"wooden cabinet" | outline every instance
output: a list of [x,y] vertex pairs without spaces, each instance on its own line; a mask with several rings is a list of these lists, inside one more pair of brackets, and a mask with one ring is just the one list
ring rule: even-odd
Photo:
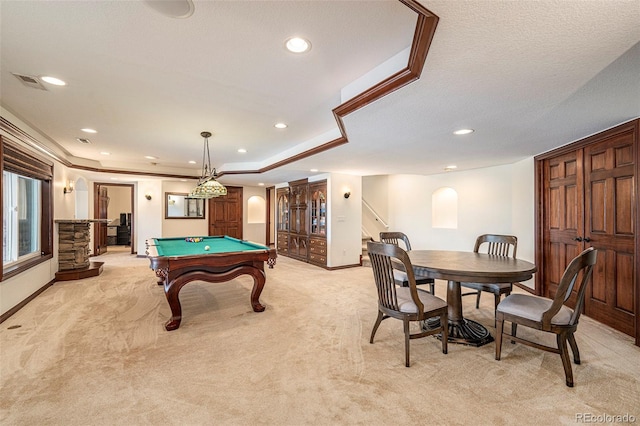
[[317,265],[325,267],[327,263],[327,255],[326,238],[310,237],[309,256],[309,262]]
[[319,182],[315,182],[309,185],[310,199],[310,234],[313,236],[317,236],[326,237],[327,222],[326,205],[327,207],[326,192],[327,185],[325,180]]
[[590,245],[599,251],[590,286],[586,291],[584,311],[586,315],[636,338],[636,344],[640,344],[638,309],[640,304],[639,274],[637,260],[640,239],[638,235],[638,216],[639,204],[637,188],[639,163],[638,143],[640,120],[628,123],[543,155],[536,157],[537,204],[537,219],[536,262],[539,268],[536,280],[536,290],[540,294],[553,298],[562,273],[570,260]]
[[290,189],[288,187],[276,189],[276,235],[277,243],[276,247],[278,254],[288,255],[289,235],[289,201]]
[[327,231],[327,204],[326,193],[327,185],[326,180],[309,184],[306,179],[289,183],[289,187],[276,189],[276,213],[277,247],[277,253],[320,266],[326,267],[327,259],[326,235]]
[[327,248],[326,244],[327,224],[327,201],[326,197],[327,189],[327,182],[325,180],[309,184],[310,202],[309,206],[310,214],[310,219],[309,262],[321,266],[326,267],[327,263]]
[[308,201],[309,187],[306,179],[301,181],[291,182],[290,185],[289,211],[290,222],[289,237],[289,256],[295,258],[302,260],[307,261],[308,257],[309,230],[308,225]]

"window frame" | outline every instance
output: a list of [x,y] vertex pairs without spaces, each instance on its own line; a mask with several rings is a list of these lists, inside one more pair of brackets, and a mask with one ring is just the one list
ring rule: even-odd
[[[40,196],[41,217],[40,232],[40,255],[9,266],[0,270],[0,282],[13,277],[41,263],[53,258],[53,165],[45,162],[19,146],[0,135],[0,169],[39,180],[41,185]],[[4,215],[4,201],[0,206],[0,215]],[[4,199],[2,185],[0,185],[0,198]],[[2,239],[4,230],[0,228],[0,239]]]

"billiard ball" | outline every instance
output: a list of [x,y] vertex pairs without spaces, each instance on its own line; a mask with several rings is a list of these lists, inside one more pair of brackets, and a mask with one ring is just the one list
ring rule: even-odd
[[206,251],[209,251],[210,249],[210,245],[209,247],[208,245],[204,247],[205,252]]

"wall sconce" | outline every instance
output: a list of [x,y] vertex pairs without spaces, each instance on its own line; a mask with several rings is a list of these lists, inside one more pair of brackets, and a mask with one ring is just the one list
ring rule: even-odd
[[147,200],[151,200],[152,199],[152,195],[151,193],[147,193],[146,192],[145,197]]
[[73,192],[74,188],[74,182],[71,180],[69,180],[63,190],[64,194],[70,193]]
[[348,191],[344,193],[344,198],[347,199],[350,197],[350,192]]

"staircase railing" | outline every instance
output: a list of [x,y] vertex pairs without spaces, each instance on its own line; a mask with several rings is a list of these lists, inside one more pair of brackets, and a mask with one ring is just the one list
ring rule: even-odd
[[[386,230],[390,227],[386,222],[373,208],[365,199],[362,199],[363,209],[363,215],[362,228],[363,234],[370,236],[375,240],[377,240],[378,233],[382,230]],[[376,228],[374,233],[372,234],[368,226],[367,225]],[[367,217],[367,220],[364,218]]]
[[362,199],[362,202],[365,207],[374,215],[376,221],[380,222],[387,230],[389,226],[377,213],[368,202],[364,199]]

